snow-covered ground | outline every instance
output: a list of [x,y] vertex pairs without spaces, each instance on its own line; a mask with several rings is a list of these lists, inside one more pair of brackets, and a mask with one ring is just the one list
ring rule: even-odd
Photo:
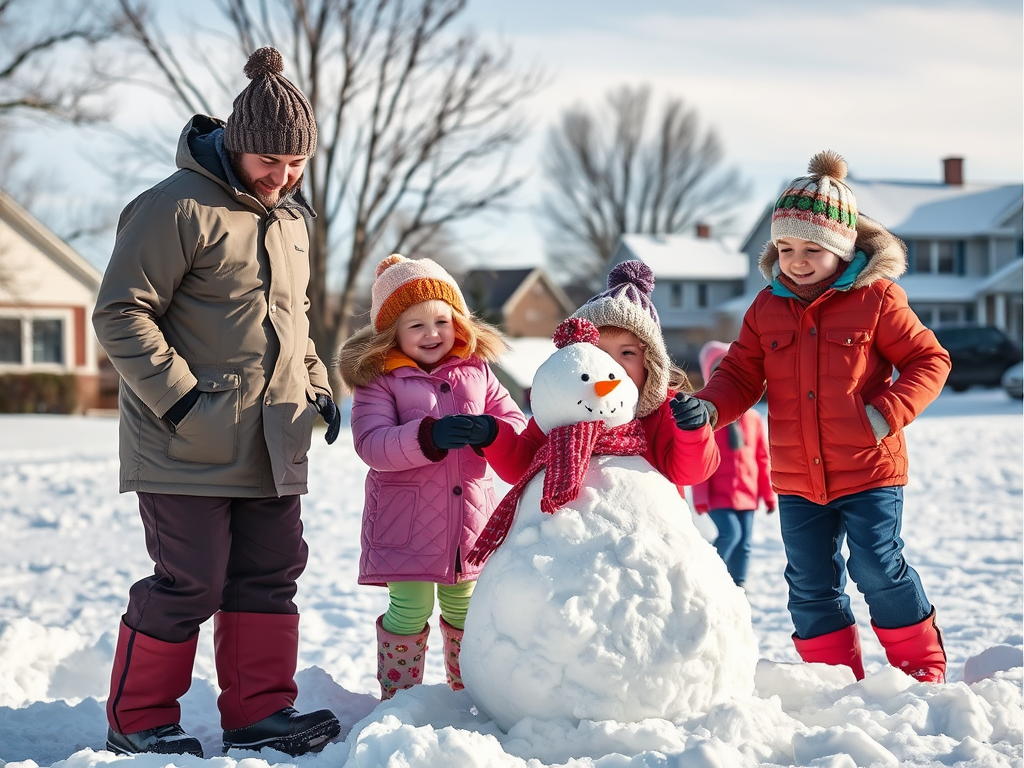
[[[506,735],[474,710],[470,694],[448,691],[436,649],[428,657],[425,684],[382,705],[376,700],[374,619],[386,607],[386,590],[356,585],[364,470],[346,433],[330,448],[317,436],[310,459],[311,479],[304,514],[310,559],[296,598],[302,613],[298,707],[332,707],[343,723],[342,737],[319,754],[292,760],[278,753],[220,755],[211,631],[204,627],[192,687],[182,701],[184,727],[202,740],[207,755],[219,768],[250,768],[287,763],[309,766],[511,768],[558,766],[610,768],[792,766],[1021,766],[1023,759],[1022,527],[1022,407],[998,390],[974,390],[959,395],[946,391],[908,431],[911,471],[903,533],[911,560],[937,609],[949,659],[949,684],[925,687],[889,667],[869,628],[865,604],[854,591],[854,607],[861,625],[868,677],[857,685],[844,669],[797,664],[782,574],[784,561],[776,518],[758,514],[748,593],[760,654],[755,695],[677,724],[653,719],[638,723],[523,720]],[[142,768],[201,765],[200,758],[116,757],[104,751],[104,704],[115,635],[130,584],[150,571],[133,495],[117,495],[116,419],[0,415],[0,765],[90,768],[125,759]]]

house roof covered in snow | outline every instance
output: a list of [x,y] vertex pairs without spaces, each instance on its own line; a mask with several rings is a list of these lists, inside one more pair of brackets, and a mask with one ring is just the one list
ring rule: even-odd
[[750,270],[748,257],[738,249],[738,243],[732,238],[699,237],[691,235],[648,235],[630,234],[622,237],[613,259],[614,263],[638,258],[649,266],[658,279],[687,280],[743,280]]
[[531,387],[535,373],[542,363],[557,350],[551,338],[525,337],[505,339],[510,349],[501,356],[497,364],[513,379],[518,386],[525,388]]
[[951,185],[940,182],[882,181],[862,180],[850,177],[846,180],[856,197],[858,210],[865,215],[881,223],[904,239],[916,237],[940,237],[961,238],[994,234],[1009,227],[1013,216],[1019,216],[1023,204],[1024,184],[973,184]]

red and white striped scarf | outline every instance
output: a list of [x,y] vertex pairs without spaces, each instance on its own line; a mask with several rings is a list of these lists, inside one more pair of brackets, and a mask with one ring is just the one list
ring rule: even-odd
[[648,446],[641,423],[635,419],[627,424],[609,429],[605,427],[603,421],[578,423],[553,429],[539,448],[524,476],[515,484],[498,505],[468,556],[467,563],[480,564],[501,545],[510,530],[518,501],[527,483],[542,469],[548,469],[544,478],[540,508],[550,514],[577,498],[592,455],[642,455]]

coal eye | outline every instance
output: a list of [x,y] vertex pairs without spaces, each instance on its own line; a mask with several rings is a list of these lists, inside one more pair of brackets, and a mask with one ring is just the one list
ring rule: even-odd
[[614,373],[610,373],[608,378],[610,379],[608,380],[613,380],[615,379],[615,375]]
[[585,382],[590,380],[589,379],[589,374],[585,373],[581,375],[581,380]]

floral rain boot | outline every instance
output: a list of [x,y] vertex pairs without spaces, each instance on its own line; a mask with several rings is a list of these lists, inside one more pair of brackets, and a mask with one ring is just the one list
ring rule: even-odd
[[397,635],[386,631],[382,624],[383,615],[377,618],[376,627],[378,642],[378,671],[377,676],[381,689],[381,700],[385,701],[393,697],[398,690],[406,689],[422,682],[423,672],[430,624],[425,624],[421,632],[414,635]]
[[440,627],[443,640],[443,648],[447,682],[450,688],[454,691],[464,690],[461,674],[459,659],[464,631],[456,628],[446,622],[442,616],[440,620]]

